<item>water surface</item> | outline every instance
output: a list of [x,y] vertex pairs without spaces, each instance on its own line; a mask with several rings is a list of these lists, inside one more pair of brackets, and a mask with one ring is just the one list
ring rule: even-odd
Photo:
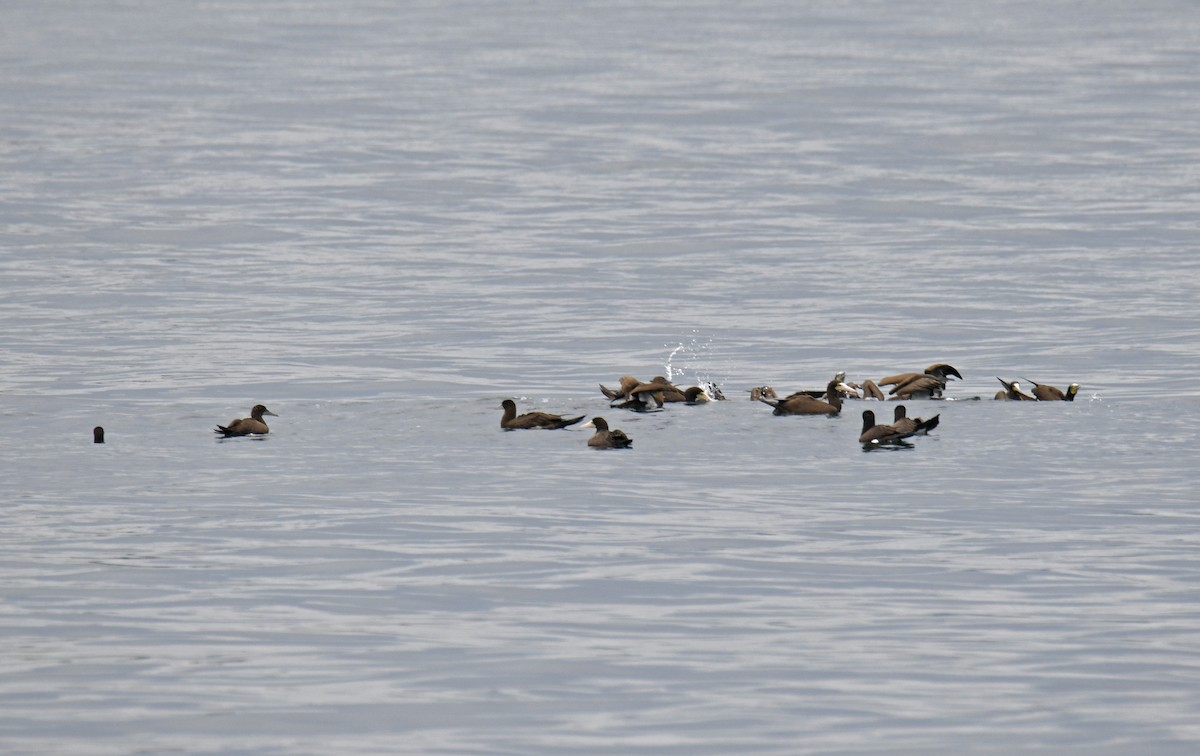
[[[1193,752],[1200,741],[1194,367],[1199,356],[1196,165],[1200,164],[1199,15],[1188,3],[982,4],[607,3],[279,3],[9,3],[0,13],[0,458],[4,527],[0,535],[0,742],[7,753],[251,752],[612,753]],[[942,414],[939,430],[904,450],[861,451],[857,402],[837,418],[778,417],[746,396],[751,385],[816,388],[838,369],[859,380],[945,361],[964,372],[943,403],[913,403],[909,414]],[[720,384],[730,401],[639,415],[610,409],[596,387],[627,373]],[[588,450],[587,431],[501,432],[498,404],[510,396],[523,408],[603,416],[635,438],[627,453]],[[997,376],[1084,386],[1075,403],[996,403]],[[278,413],[266,438],[216,441],[210,430],[262,402]],[[90,444],[92,425],[107,427],[108,444]]]

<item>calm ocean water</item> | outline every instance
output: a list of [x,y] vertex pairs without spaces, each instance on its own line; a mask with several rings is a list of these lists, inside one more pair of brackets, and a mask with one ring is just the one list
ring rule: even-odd
[[[1196,461],[1200,311],[1200,10],[1193,3],[918,3],[516,2],[17,2],[0,8],[0,695],[0,751],[13,754],[240,753],[1194,753],[1200,745],[1200,543]],[[835,418],[777,416],[748,398],[749,387],[818,388],[838,369],[862,380],[937,362],[962,370],[945,403],[910,403],[911,414],[942,413],[939,430],[905,449],[864,453],[857,443],[862,402]],[[610,409],[596,386],[627,374],[719,383],[730,401],[639,415]],[[588,450],[588,430],[501,432],[499,402],[511,396],[524,409],[604,416],[635,438],[629,452]],[[998,376],[1084,386],[1076,403],[992,403]],[[210,431],[261,401],[277,413],[269,437],[218,441]],[[91,426],[105,426],[109,443],[91,444]]]

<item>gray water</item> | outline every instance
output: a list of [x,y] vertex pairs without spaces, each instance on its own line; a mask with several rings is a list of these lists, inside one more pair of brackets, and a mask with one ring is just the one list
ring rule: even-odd
[[[14,0],[0,7],[0,747],[11,754],[240,753],[1194,753],[1200,745],[1200,540],[1196,488],[1200,147],[1200,10],[1193,3],[629,2],[87,2]],[[948,361],[964,373],[941,403],[911,403],[911,414],[942,414],[938,431],[905,449],[862,452],[859,402],[837,417],[777,417],[746,394],[752,385],[816,389],[839,369],[860,380]],[[729,401],[639,415],[609,408],[596,386],[628,373],[719,384]],[[524,409],[604,416],[635,438],[629,452],[587,449],[588,430],[501,432],[498,404],[511,396]],[[1075,403],[993,403],[997,376],[1084,386]],[[268,437],[220,441],[210,431],[262,401],[277,414]]]

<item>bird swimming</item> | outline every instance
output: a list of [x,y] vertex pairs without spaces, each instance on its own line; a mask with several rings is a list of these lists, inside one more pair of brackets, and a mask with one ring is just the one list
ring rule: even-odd
[[1055,386],[1047,384],[1042,384],[1026,379],[1021,379],[1026,381],[1033,386],[1031,391],[1034,397],[1040,401],[1074,401],[1075,397],[1080,389],[1080,384],[1076,383],[1071,383],[1065,392]]
[[894,386],[888,394],[900,399],[940,399],[951,376],[963,379],[958,370],[949,364],[938,363],[928,366],[923,373],[910,372],[884,377],[877,382],[878,386]]
[[630,448],[632,444],[632,439],[620,429],[609,429],[607,422],[603,417],[595,416],[590,423],[595,427],[596,431],[588,440],[587,445],[593,448]]
[[252,409],[250,418],[235,419],[226,426],[217,425],[214,432],[225,437],[268,434],[269,428],[263,419],[263,415],[278,416],[261,404],[257,404]]
[[899,442],[914,434],[891,425],[877,424],[873,410],[864,410],[862,414],[863,419],[862,430],[859,437],[859,442],[865,445],[874,445]]
[[760,386],[750,389],[750,399],[753,401],[760,401],[765,398],[772,399],[779,399],[777,392],[770,386]]
[[806,392],[796,392],[782,399],[772,398],[761,392],[752,395],[760,401],[773,407],[775,415],[836,415],[840,413],[842,406],[842,398],[837,387],[839,382],[835,379],[827,384],[824,401],[816,398]]
[[601,392],[610,400],[615,400],[624,398],[629,391],[642,383],[639,379],[632,375],[622,375],[619,380],[619,389],[614,389],[608,388],[603,384],[599,384]]
[[585,415],[569,418],[545,412],[535,411],[517,415],[515,402],[510,399],[504,399],[501,405],[504,411],[500,424],[503,429],[560,429],[584,420]]
[[1023,392],[1018,381],[1006,381],[998,376],[997,379],[1005,387],[1004,390],[997,392],[994,398],[998,400],[1027,401],[1036,401],[1035,397]]
[[648,383],[639,384],[629,389],[624,396],[625,400],[638,399],[645,402],[651,396],[660,405],[665,402],[681,402],[686,401],[683,390],[673,384],[666,378],[662,376],[657,376]]
[[930,431],[937,427],[940,422],[940,415],[935,415],[928,420],[907,417],[907,412],[905,406],[901,404],[894,408],[894,420],[891,426],[902,432],[917,435],[926,435]]

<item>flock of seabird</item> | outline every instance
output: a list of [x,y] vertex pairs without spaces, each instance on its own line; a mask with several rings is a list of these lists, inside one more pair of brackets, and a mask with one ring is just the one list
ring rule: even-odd
[[[901,373],[876,380],[866,379],[860,384],[847,382],[845,372],[838,372],[823,390],[800,390],[782,397],[769,385],[750,389],[750,399],[772,406],[774,415],[839,415],[845,399],[886,400],[941,400],[951,378],[963,379],[961,373],[949,364],[937,363],[920,372]],[[726,399],[720,389],[710,384],[680,388],[661,375],[645,383],[631,375],[624,375],[615,389],[600,384],[600,390],[610,403],[610,408],[644,412],[662,409],[666,403],[700,404]],[[864,410],[859,442],[868,447],[886,444],[902,444],[910,437],[927,434],[939,425],[940,414],[927,419],[908,417],[904,405],[897,405],[891,424],[878,424],[873,410]],[[519,414],[512,398],[501,402],[503,413],[500,423],[503,430],[540,429],[560,429],[583,422],[585,415],[569,417],[538,411]],[[1064,391],[1054,386],[1026,380],[1033,388],[1027,394],[1018,382],[997,377],[1004,388],[995,395],[995,400],[1036,401],[1073,401],[1081,387],[1074,382]],[[252,408],[250,417],[232,420],[226,425],[217,425],[213,432],[223,438],[269,434],[269,428],[263,416],[279,417],[260,403]],[[595,448],[631,448],[632,440],[623,430],[610,428],[604,417],[596,416],[585,427],[595,428],[586,445]],[[93,441],[98,444],[105,443],[103,426],[93,428]],[[881,387],[891,387],[886,395]]]
[[[772,406],[774,415],[839,415],[846,399],[889,400],[941,400],[951,378],[963,379],[961,373],[950,364],[937,363],[920,372],[906,372],[875,380],[867,379],[861,384],[847,382],[845,372],[838,372],[824,389],[797,391],[782,397],[769,385],[750,389],[750,399]],[[709,385],[684,388],[673,384],[662,375],[644,383],[632,375],[621,376],[617,389],[600,384],[601,393],[609,400],[611,408],[644,412],[662,409],[666,403],[696,404],[725,399],[719,388]],[[866,447],[903,443],[910,437],[927,434],[939,425],[940,414],[930,418],[908,417],[904,405],[896,405],[891,424],[877,424],[874,410],[864,410],[859,442]],[[504,411],[501,421],[502,429],[557,429],[580,423],[586,416],[566,417],[538,411],[518,415],[514,400],[506,399],[502,404]],[[1073,382],[1065,392],[1053,386],[1027,381],[1034,387],[1032,395],[1025,393],[1018,382],[999,379],[1005,388],[996,394],[996,400],[1073,401],[1080,385]],[[594,448],[630,448],[633,439],[619,429],[611,429],[605,419],[597,416],[588,424],[597,430],[587,443]],[[883,387],[890,387],[885,395]]]

